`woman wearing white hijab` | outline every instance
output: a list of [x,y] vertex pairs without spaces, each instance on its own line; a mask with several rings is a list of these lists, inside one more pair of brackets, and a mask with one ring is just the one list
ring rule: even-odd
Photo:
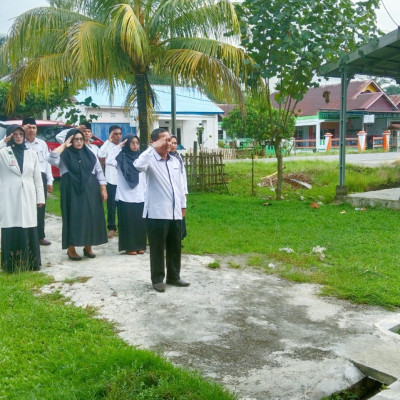
[[5,138],[0,141],[0,180],[1,184],[0,197],[1,255],[1,263],[3,271],[10,272],[29,270],[39,270],[41,265],[39,238],[37,228],[37,207],[42,207],[45,202],[43,185],[40,166],[37,154],[32,150],[25,147],[25,131],[18,125],[10,125],[7,129]]

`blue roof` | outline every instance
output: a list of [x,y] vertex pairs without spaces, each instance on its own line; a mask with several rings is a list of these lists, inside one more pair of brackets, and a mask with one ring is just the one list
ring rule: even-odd
[[[185,87],[176,87],[176,114],[222,114],[225,112],[214,103],[206,96],[196,89]],[[124,105],[127,89],[120,87],[115,90],[113,100],[111,103],[108,90],[101,91],[100,89],[89,88],[74,97],[79,101],[83,101],[91,95],[92,101],[100,107],[123,107]],[[167,85],[153,85],[152,87],[156,94],[156,102],[155,109],[158,114],[171,114],[171,87]]]

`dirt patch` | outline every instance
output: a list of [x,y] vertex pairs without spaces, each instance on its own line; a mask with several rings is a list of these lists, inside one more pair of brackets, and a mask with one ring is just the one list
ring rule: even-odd
[[[305,185],[298,182],[302,182],[308,185],[312,185],[312,177],[307,174],[299,172],[295,172],[291,173],[283,174],[283,181],[289,185],[293,189],[305,188]],[[262,177],[259,186],[263,187],[276,186],[278,178],[276,174],[265,177],[263,179]]]

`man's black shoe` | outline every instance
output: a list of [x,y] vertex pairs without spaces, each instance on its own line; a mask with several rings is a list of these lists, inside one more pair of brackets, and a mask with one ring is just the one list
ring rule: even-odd
[[40,245],[45,246],[51,245],[51,242],[44,238],[42,239],[40,239],[39,242]]
[[165,292],[165,284],[162,282],[154,284],[153,283],[153,288],[158,292]]
[[172,280],[174,281],[168,280],[167,279],[166,283],[173,286],[182,287],[187,287],[191,284],[180,279],[177,280]]

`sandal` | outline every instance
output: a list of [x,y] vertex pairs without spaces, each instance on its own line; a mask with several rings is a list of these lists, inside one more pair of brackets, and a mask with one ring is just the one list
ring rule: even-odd
[[140,250],[139,249],[138,254],[144,254],[145,252],[145,250]]
[[135,251],[126,251],[126,254],[129,255],[137,255],[137,252]]

